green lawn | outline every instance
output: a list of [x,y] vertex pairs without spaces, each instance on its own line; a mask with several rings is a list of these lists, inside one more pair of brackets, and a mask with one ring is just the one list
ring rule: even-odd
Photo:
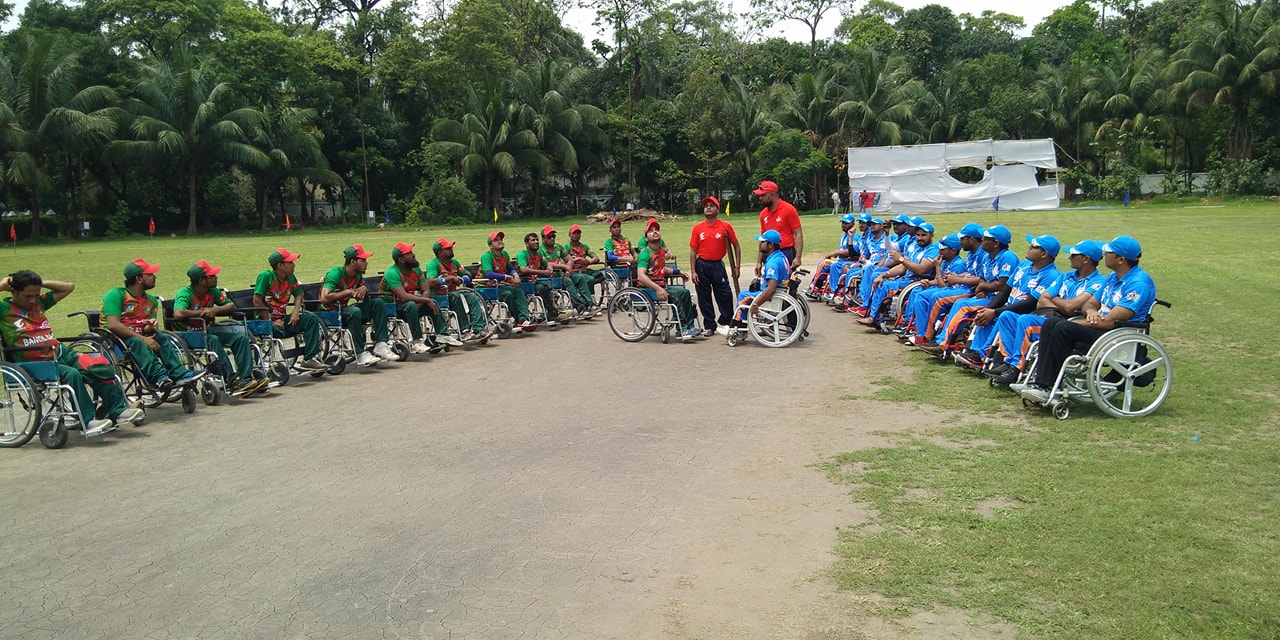
[[[1223,206],[1147,205],[1109,210],[931,216],[941,233],[954,231],[968,220],[1011,227],[1017,252],[1025,250],[1022,234],[1054,233],[1067,245],[1087,236],[1104,241],[1126,232],[1141,239],[1146,267],[1173,310],[1158,309],[1153,333],[1169,350],[1176,366],[1173,394],[1153,417],[1135,420],[1108,419],[1090,407],[1078,407],[1065,423],[1020,407],[1010,392],[989,389],[984,381],[910,351],[884,365],[886,380],[845,396],[850,403],[866,398],[927,404],[979,416],[978,426],[938,426],[884,448],[842,454],[824,464],[834,481],[848,482],[854,499],[872,504],[881,516],[873,525],[843,533],[835,576],[848,589],[887,595],[890,614],[941,605],[986,613],[1015,624],[1029,636],[1047,638],[1280,638],[1280,508],[1280,448],[1276,447],[1280,383],[1280,340],[1262,326],[1280,315],[1280,288],[1275,285],[1280,248],[1270,243],[1280,233],[1279,203],[1241,202]],[[79,290],[61,306],[68,310],[99,307],[102,293],[120,283],[123,263],[139,255],[163,265],[157,292],[169,297],[184,283],[185,267],[202,258],[223,266],[222,287],[248,287],[272,249],[282,245],[301,253],[298,276],[310,282],[341,261],[341,249],[358,241],[376,254],[370,271],[385,270],[395,241],[417,242],[424,263],[437,236],[458,240],[459,260],[478,260],[491,226],[444,229],[316,230],[301,233],[89,242],[8,248],[0,254],[0,274],[31,267],[47,277],[75,281]],[[836,244],[840,227],[834,217],[804,218],[809,253],[824,252]],[[503,224],[513,256],[525,232],[541,228],[543,221]],[[668,243],[680,250],[695,219],[663,224]],[[756,217],[740,214],[729,218],[750,250]],[[584,240],[597,249],[608,235],[605,225],[587,225]],[[83,326],[53,313],[58,334],[78,333]],[[993,518],[975,512],[983,504],[996,504]],[[639,223],[625,227],[633,241],[642,233]],[[570,221],[553,221],[565,240]],[[946,439],[968,446],[941,446]]]

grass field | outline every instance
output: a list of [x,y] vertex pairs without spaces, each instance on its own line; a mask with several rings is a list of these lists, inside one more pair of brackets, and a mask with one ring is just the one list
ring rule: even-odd
[[[823,465],[834,480],[848,483],[854,498],[874,505],[880,520],[842,534],[835,576],[847,589],[888,595],[887,613],[941,606],[984,612],[1015,624],[1029,636],[1047,638],[1280,638],[1280,457],[1277,400],[1280,396],[1280,340],[1264,326],[1280,314],[1279,268],[1280,203],[1242,202],[1223,206],[1147,205],[1100,211],[1011,212],[931,216],[941,233],[954,231],[967,221],[1010,226],[1018,253],[1025,251],[1024,233],[1054,233],[1066,245],[1087,237],[1105,241],[1124,232],[1138,237],[1146,252],[1142,262],[1174,309],[1158,309],[1153,334],[1166,345],[1176,366],[1173,394],[1157,414],[1142,420],[1115,420],[1082,406],[1065,423],[1020,407],[1010,392],[990,389],[982,380],[911,352],[883,367],[897,373],[847,397],[850,403],[865,397],[931,405],[980,417],[978,425],[923,427],[923,436],[900,437],[894,446],[839,455]],[[99,307],[103,291],[120,285],[122,264],[138,256],[163,265],[156,293],[169,297],[184,284],[186,267],[199,258],[224,266],[221,286],[247,288],[278,245],[302,253],[297,275],[310,282],[341,261],[341,249],[357,241],[375,253],[370,272],[385,270],[395,241],[417,242],[424,263],[437,236],[458,240],[457,256],[466,264],[484,252],[489,226],[441,229],[321,230],[281,234],[88,242],[7,248],[0,255],[0,274],[31,267],[46,277],[77,282],[77,292],[61,305],[66,311]],[[810,255],[835,246],[840,227],[833,217],[806,217],[804,226]],[[511,255],[521,248],[521,235],[542,227],[541,220],[504,225]],[[663,224],[669,245],[681,249],[695,219]],[[608,235],[604,225],[587,225],[584,240],[597,249]],[[743,239],[755,234],[754,215],[730,217]],[[51,313],[59,335],[79,333],[83,326]],[[848,339],[887,340],[867,336],[850,321]],[[638,240],[642,225],[628,224],[625,235]],[[554,221],[566,241],[568,221]]]

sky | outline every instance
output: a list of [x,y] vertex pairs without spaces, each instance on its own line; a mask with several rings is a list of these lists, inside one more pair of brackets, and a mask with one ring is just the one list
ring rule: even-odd
[[[935,3],[947,6],[956,14],[969,13],[979,16],[984,9],[1021,16],[1027,25],[1022,35],[1029,35],[1032,28],[1057,8],[1069,4],[1068,0],[893,0],[908,10]],[[592,25],[595,16],[591,9],[572,9],[564,17],[564,25],[582,34],[587,45],[594,39],[609,40]],[[775,27],[775,31],[787,39],[799,42],[808,42],[808,28],[799,22],[789,21]],[[819,38],[830,38],[840,21],[840,17],[832,13],[819,23]],[[12,18],[1,27],[6,31],[13,29],[17,24],[17,20],[25,8],[28,0],[14,0],[15,9]],[[748,0],[727,0],[733,3],[735,14],[747,14],[750,5]]]

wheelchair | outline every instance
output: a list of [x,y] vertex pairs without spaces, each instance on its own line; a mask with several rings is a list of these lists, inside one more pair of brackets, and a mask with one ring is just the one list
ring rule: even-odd
[[[1163,345],[1148,334],[1153,318],[1149,316],[1144,322],[1119,323],[1118,327],[1105,333],[1083,353],[1074,353],[1068,356],[1058,374],[1046,402],[1041,403],[1023,396],[1023,406],[1042,406],[1050,410],[1056,419],[1065,420],[1070,416],[1072,402],[1091,402],[1107,415],[1119,418],[1142,417],[1155,412],[1168,396],[1173,382],[1173,370],[1171,360]],[[1018,381],[1026,385],[1034,373],[1041,342],[1032,343],[1024,359],[1025,365]],[[1171,303],[1158,299],[1155,304],[1171,309]]]
[[322,284],[318,283],[304,284],[304,306],[317,316],[321,324],[321,346],[317,357],[329,367],[323,372],[310,372],[313,377],[318,377],[324,373],[331,375],[340,375],[345,372],[347,366],[356,360],[354,341],[349,331],[343,325],[340,310],[325,310],[320,307],[319,294]]
[[560,324],[571,324],[580,318],[574,307],[572,296],[569,291],[570,278],[566,275],[547,278],[539,278],[538,281],[549,286],[551,290],[551,297],[554,307],[549,315],[554,319],[565,313],[570,314]]
[[499,290],[495,284],[480,276],[480,264],[472,264],[465,267],[472,279],[473,289],[480,298],[484,306],[486,331],[500,339],[505,339],[513,335],[515,322],[506,303],[502,302],[499,295]]
[[[162,300],[165,322],[171,331],[183,341],[200,368],[207,372],[200,382],[200,397],[207,406],[215,406],[232,396],[228,384],[235,363],[223,363],[216,351],[208,348],[209,336],[236,334],[251,336],[244,313],[237,311],[233,313],[231,319],[212,323],[197,318],[186,321],[191,328],[180,330],[174,329],[172,300]],[[254,338],[250,337],[254,363],[251,375],[255,380],[270,379],[264,360]],[[264,392],[281,384],[273,379]],[[287,370],[284,375],[287,381]]]
[[[810,309],[802,294],[790,294],[791,285],[810,272],[799,268],[792,277],[782,281],[770,300],[759,306],[755,317],[749,314],[749,304],[738,305],[735,315],[742,314],[747,316],[747,325],[746,329],[730,328],[725,343],[732,348],[746,341],[748,337],[765,347],[775,348],[786,347],[809,337]],[[748,287],[748,291],[760,291],[760,279],[754,279]]]
[[521,281],[517,287],[525,294],[527,303],[530,321],[539,324],[547,323],[554,328],[556,326],[549,323],[554,320],[555,315],[553,310],[547,309],[541,297],[536,292],[535,282]]
[[[21,362],[0,362],[0,377],[3,381],[3,387],[0,391],[0,447],[9,448],[22,447],[38,434],[39,439],[46,448],[59,449],[68,442],[70,429],[77,428],[85,440],[102,436],[116,429],[115,425],[92,432],[81,421],[80,408],[76,395],[76,391],[59,380],[58,364],[55,360]],[[5,355],[20,351],[51,349],[46,346],[4,348]]]
[[[600,281],[600,301],[608,301],[612,296],[625,287],[630,286],[634,280],[631,267],[625,267],[611,266],[600,270],[602,277]],[[606,306],[608,302],[603,302]]]
[[[162,387],[155,385],[143,375],[128,348],[120,338],[102,326],[101,311],[69,312],[68,317],[85,316],[89,331],[74,339],[67,345],[70,349],[83,353],[96,352],[106,356],[113,366],[127,405],[153,409],[169,402],[179,402],[183,412],[189,414],[195,411],[199,394],[195,388],[204,378],[180,386]],[[172,332],[159,329],[153,337],[158,341],[167,341],[172,344],[183,364],[189,369],[200,370],[200,364],[182,339]]]
[[[252,347],[256,369],[263,370],[271,381],[270,389],[288,384],[292,376],[293,364],[305,353],[300,335],[288,339],[275,337],[270,320],[257,319],[257,314],[270,312],[270,308],[253,306],[253,293],[251,289],[229,292],[230,299],[237,305],[237,311],[231,316],[242,321],[252,342]],[[324,372],[307,372],[317,377]],[[284,340],[290,340],[288,348]]]

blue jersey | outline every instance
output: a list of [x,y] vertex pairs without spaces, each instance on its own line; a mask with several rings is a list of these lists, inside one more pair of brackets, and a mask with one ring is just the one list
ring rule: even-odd
[[921,247],[918,243],[913,242],[907,255],[910,261],[919,263],[929,261],[935,261],[935,268],[922,274],[917,274],[908,270],[906,277],[913,279],[928,278],[933,277],[936,273],[936,262],[939,256],[940,244],[934,243]]
[[994,256],[990,256],[985,263],[983,271],[981,275],[982,279],[987,282],[994,282],[1002,278],[1010,278],[1013,274],[1016,267],[1019,261],[1017,257],[1013,252],[1006,248],[1001,251]]
[[1150,276],[1138,266],[1134,266],[1121,280],[1114,272],[1105,280],[1099,300],[1101,314],[1106,317],[1112,309],[1120,307],[1127,308],[1133,311],[1132,319],[1139,322],[1146,321],[1156,300],[1156,287]]
[[968,271],[965,259],[958,254],[953,259],[940,265],[943,274],[965,275]]
[[968,276],[981,276],[984,271],[986,262],[990,255],[979,249],[970,252],[965,260],[965,269],[962,273]]
[[[841,237],[839,248],[839,250],[849,251],[848,255],[851,257],[856,251],[855,245],[856,239],[854,233],[844,233]],[[849,258],[837,258],[841,260]]]
[[1019,301],[1034,297],[1038,298],[1041,294],[1054,288],[1061,273],[1054,263],[1050,263],[1037,271],[1030,260],[1023,260],[1018,266],[1013,276],[1009,278],[1008,283],[1011,288],[1010,301]]
[[866,250],[863,255],[871,262],[877,262],[883,259],[887,256],[887,251],[885,247],[885,241],[888,237],[887,233],[878,238],[868,235],[865,240],[866,246]]
[[912,246],[916,246],[915,238],[914,234],[910,234],[904,233],[893,238],[899,252],[905,255],[909,252]]
[[789,262],[785,254],[780,250],[776,250],[766,258],[762,267],[761,278],[761,282],[762,286],[767,285],[768,281],[773,280],[777,282],[778,286],[782,286],[782,282],[789,277]]
[[1105,279],[1101,273],[1095,270],[1089,276],[1081,278],[1076,270],[1062,274],[1054,288],[1050,293],[1055,297],[1066,300],[1072,299],[1087,291],[1095,299],[1100,301],[1100,295]]

